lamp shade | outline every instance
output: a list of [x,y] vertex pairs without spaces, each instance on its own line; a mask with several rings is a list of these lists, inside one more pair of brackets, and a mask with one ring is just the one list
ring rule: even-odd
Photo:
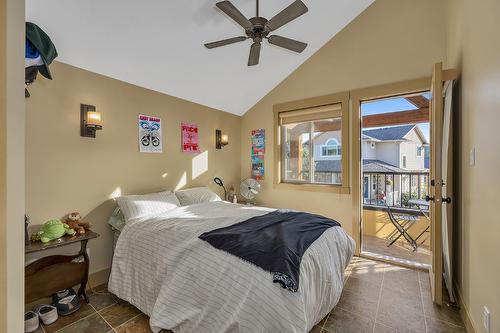
[[223,145],[227,145],[228,143],[228,136],[227,134],[223,134],[221,138],[221,144]]
[[87,120],[86,124],[88,127],[101,128],[102,126],[101,114],[100,112],[92,111],[88,111],[87,114]]

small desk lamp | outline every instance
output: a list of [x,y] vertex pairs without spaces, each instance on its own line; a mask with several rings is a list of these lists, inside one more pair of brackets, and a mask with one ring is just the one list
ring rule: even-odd
[[215,177],[214,180],[215,183],[220,186],[224,189],[224,200],[227,200],[227,192],[222,181],[219,177]]

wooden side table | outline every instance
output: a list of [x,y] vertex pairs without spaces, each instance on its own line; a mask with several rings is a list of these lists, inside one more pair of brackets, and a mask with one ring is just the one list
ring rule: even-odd
[[60,247],[79,242],[81,243],[80,251],[75,255],[53,255],[44,257],[39,259],[25,267],[25,303],[30,303],[38,299],[50,296],[60,290],[80,284],[78,295],[82,295],[88,304],[89,301],[85,291],[88,280],[89,266],[89,258],[86,250],[87,246],[88,240],[99,237],[99,234],[89,230],[85,234],[70,236],[65,236],[47,243],[37,242],[33,242],[25,246],[25,254],[37,252]]

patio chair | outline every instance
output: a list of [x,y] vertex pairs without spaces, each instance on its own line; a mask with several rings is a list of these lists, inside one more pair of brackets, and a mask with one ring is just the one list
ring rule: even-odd
[[411,245],[414,251],[416,251],[418,247],[416,240],[412,238],[408,231],[418,220],[417,216],[413,216],[408,214],[394,214],[387,202],[385,202],[389,219],[396,229],[387,237],[388,241],[387,247],[392,246],[397,240],[403,236],[407,242]]

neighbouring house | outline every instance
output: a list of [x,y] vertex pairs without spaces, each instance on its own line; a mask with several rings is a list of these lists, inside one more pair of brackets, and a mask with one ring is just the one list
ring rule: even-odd
[[364,130],[362,140],[362,156],[363,160],[373,160],[382,162],[404,170],[421,171],[425,169],[425,148],[428,143],[420,128],[414,124],[400,126],[386,127],[374,129]]
[[[406,206],[409,199],[414,198],[420,198],[427,193],[428,169],[426,162],[426,151],[428,151],[428,143],[419,126],[412,124],[407,125],[395,126],[364,130],[362,136],[363,186],[363,195],[365,204],[381,204],[386,200],[391,205],[397,205]],[[316,182],[327,183],[341,183],[341,141],[339,132],[326,132],[314,137],[314,177]]]
[[341,179],[342,164],[341,161],[342,152],[341,147],[341,135],[340,131],[331,131],[320,134],[314,138],[314,150],[313,154],[314,158],[314,176],[315,182],[323,183],[340,184],[342,180]]

